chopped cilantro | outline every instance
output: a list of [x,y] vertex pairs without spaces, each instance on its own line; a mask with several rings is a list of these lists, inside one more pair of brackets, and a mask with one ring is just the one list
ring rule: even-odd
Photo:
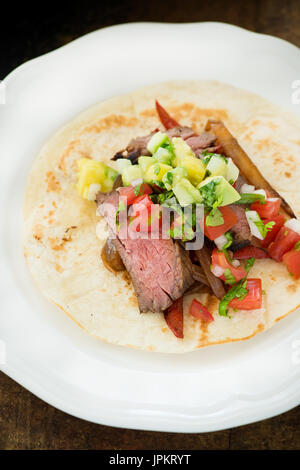
[[255,262],[255,258],[253,257],[252,257],[248,259],[245,264],[244,268],[246,272],[247,276],[250,270],[253,266]]
[[[246,277],[245,277],[233,286],[225,295],[221,300],[219,304],[219,314],[222,316],[228,316],[228,303],[235,298],[242,300],[246,296],[248,292],[247,285],[247,281]],[[253,258],[249,258],[245,264],[244,268],[246,272],[246,276],[247,276],[251,268],[254,264],[255,258],[251,257]],[[224,283],[230,284],[232,274],[229,269],[224,271],[226,281]],[[230,271],[228,272],[226,278],[226,271]]]
[[236,279],[235,278],[230,270],[230,269],[226,268],[228,269],[225,269],[224,273],[225,277],[225,284],[227,284],[232,285],[236,283]]
[[168,171],[166,177],[169,184],[172,185],[173,181],[173,176],[172,172],[169,171],[169,173]]
[[134,190],[134,194],[137,196],[142,195],[142,193],[140,193],[141,188],[141,184],[140,184],[136,186],[135,186]]
[[232,243],[233,241],[233,237],[231,233],[226,231],[225,236],[227,239],[228,240],[226,244],[223,246],[222,251],[228,249]]
[[265,198],[264,196],[260,194],[248,193],[244,193],[240,194],[241,198],[233,204],[251,204],[254,202],[258,202],[261,204],[265,204]]
[[206,209],[210,211],[215,209],[221,204],[223,199],[222,196],[217,196],[215,191],[215,187],[219,184],[219,181],[214,181],[214,180],[199,189],[200,193],[203,198],[203,203]]
[[253,222],[255,223],[255,224],[263,238],[264,240],[266,236],[268,231],[272,229],[272,228],[275,224],[274,220],[269,222],[265,224],[264,223],[261,219]]
[[242,279],[242,280],[235,284],[225,295],[222,299],[219,304],[219,315],[228,317],[228,306],[229,302],[235,298],[236,298],[240,300],[244,299],[248,292],[248,289],[246,288],[247,284],[247,280]]

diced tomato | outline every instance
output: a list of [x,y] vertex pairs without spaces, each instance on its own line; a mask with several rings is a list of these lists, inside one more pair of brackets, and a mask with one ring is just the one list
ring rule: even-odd
[[276,261],[278,262],[282,261],[283,255],[289,251],[293,249],[294,245],[300,240],[300,235],[296,232],[289,228],[283,225],[278,233],[274,241],[269,245],[268,250],[269,255]]
[[235,298],[229,302],[229,306],[236,309],[241,310],[252,310],[261,308],[262,300],[262,286],[261,279],[252,279],[248,278],[246,287],[248,290],[248,292],[244,298],[245,299],[239,299]]
[[228,206],[223,206],[225,207],[220,207],[218,208],[223,216],[224,222],[223,224],[215,227],[207,226],[206,223],[206,218],[205,216],[204,226],[204,230],[205,236],[207,236],[210,240],[214,240],[225,233],[234,226],[237,222],[237,218],[235,214]]
[[281,202],[280,198],[272,198],[272,200],[267,199],[265,203],[261,204],[257,202],[251,204],[251,210],[256,211],[258,211],[257,212],[261,218],[272,219],[276,216],[278,215],[280,207]]
[[181,297],[173,303],[171,307],[170,307],[164,312],[164,316],[167,324],[176,337],[181,338],[183,338],[183,298]]
[[152,234],[156,234],[160,233],[162,225],[162,215],[161,206],[158,204],[152,204],[150,214],[149,212],[148,225],[148,232]]
[[295,279],[299,279],[300,277],[300,247],[295,247],[294,249],[288,252],[283,255],[283,261],[285,264],[289,272],[293,275]]
[[143,183],[143,184],[135,186],[121,187],[119,190],[120,195],[123,197],[127,197],[127,204],[129,207],[138,196],[149,195],[153,192],[151,187],[148,183]]
[[154,203],[152,201],[147,194],[145,195],[141,195],[137,197],[133,200],[132,205],[142,204],[148,208]]
[[156,103],[156,109],[159,116],[161,122],[167,130],[168,129],[175,127],[179,127],[179,123],[169,115],[169,114],[160,104],[156,99],[155,105]]
[[207,308],[203,305],[197,300],[193,298],[189,311],[190,315],[191,315],[202,320],[206,322],[210,322],[214,321],[214,318]]
[[268,253],[262,249],[252,246],[247,246],[243,248],[234,252],[234,258],[240,260],[244,259],[248,259],[252,257],[256,259],[260,259],[267,258],[269,257]]
[[275,223],[270,231],[269,229],[266,236],[263,240],[259,241],[262,248],[267,248],[272,241],[274,240],[280,229],[284,224],[285,220],[284,216],[280,214],[270,219],[264,219],[262,223],[266,224],[269,222],[275,222]]
[[149,231],[149,218],[151,214],[151,209],[154,204],[151,200],[148,195],[142,195],[137,197],[136,197],[132,203],[130,211],[130,223],[129,221],[130,226],[129,228],[132,234],[134,231],[138,232],[145,231]]
[[[236,281],[237,282],[243,278],[246,277],[246,273],[244,267],[240,266],[238,267],[234,267],[227,258],[224,252],[214,249],[212,255],[212,263],[213,267],[218,266],[224,269],[224,270],[229,269],[231,273],[234,277]],[[226,280],[225,275],[226,274],[222,274],[219,278],[225,281]]]

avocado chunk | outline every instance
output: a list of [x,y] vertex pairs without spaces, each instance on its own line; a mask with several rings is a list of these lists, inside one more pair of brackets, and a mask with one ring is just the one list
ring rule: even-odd
[[217,206],[223,206],[231,204],[239,200],[241,197],[240,195],[226,179],[222,176],[211,176],[202,181],[197,187],[201,192],[209,183],[214,182],[215,184],[214,190],[216,197],[220,202]]
[[183,178],[173,187],[173,191],[180,205],[183,207],[187,206],[194,203],[200,203],[202,202],[202,198],[198,189],[195,188],[188,179],[184,178]]

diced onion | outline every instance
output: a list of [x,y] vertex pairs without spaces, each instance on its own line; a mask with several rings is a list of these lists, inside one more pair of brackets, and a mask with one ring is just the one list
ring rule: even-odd
[[219,250],[222,250],[223,246],[228,242],[228,240],[224,234],[220,236],[215,239],[214,241],[216,245]]
[[252,235],[261,240],[263,240],[264,239],[258,228],[255,223],[255,222],[259,222],[261,220],[257,212],[255,211],[246,211],[245,213],[250,229]]
[[235,268],[236,266],[236,268],[240,266],[240,264],[239,260],[234,259],[234,260],[231,261],[231,263]]
[[211,267],[211,271],[216,277],[220,277],[224,274],[224,270],[221,266],[217,265],[215,265]]
[[253,193],[255,190],[255,186],[246,184],[243,184],[241,187],[240,192],[243,193]]
[[141,178],[137,179],[136,179],[132,181],[131,180],[131,185],[134,186],[135,186],[139,185],[143,183],[143,179]]
[[299,234],[300,236],[300,221],[295,218],[293,218],[285,222],[285,226],[290,229]]
[[267,195],[265,190],[261,189],[259,190],[257,190],[253,191],[253,194],[257,194],[261,195],[265,197],[265,199],[267,199]]
[[279,198],[267,198],[267,201],[272,202],[276,202]]
[[88,191],[88,195],[87,199],[95,202],[97,193],[101,190],[101,185],[96,183],[92,184],[90,184],[89,187]]

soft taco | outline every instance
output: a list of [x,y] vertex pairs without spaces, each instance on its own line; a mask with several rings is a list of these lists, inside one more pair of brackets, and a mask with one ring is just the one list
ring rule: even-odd
[[62,309],[87,332],[111,343],[160,352],[186,352],[205,346],[250,338],[269,328],[300,305],[300,120],[256,95],[215,81],[181,81],[155,85],[101,103],[86,111],[54,135],[42,149],[30,172],[25,199],[23,240],[25,256],[32,276],[44,295]]

